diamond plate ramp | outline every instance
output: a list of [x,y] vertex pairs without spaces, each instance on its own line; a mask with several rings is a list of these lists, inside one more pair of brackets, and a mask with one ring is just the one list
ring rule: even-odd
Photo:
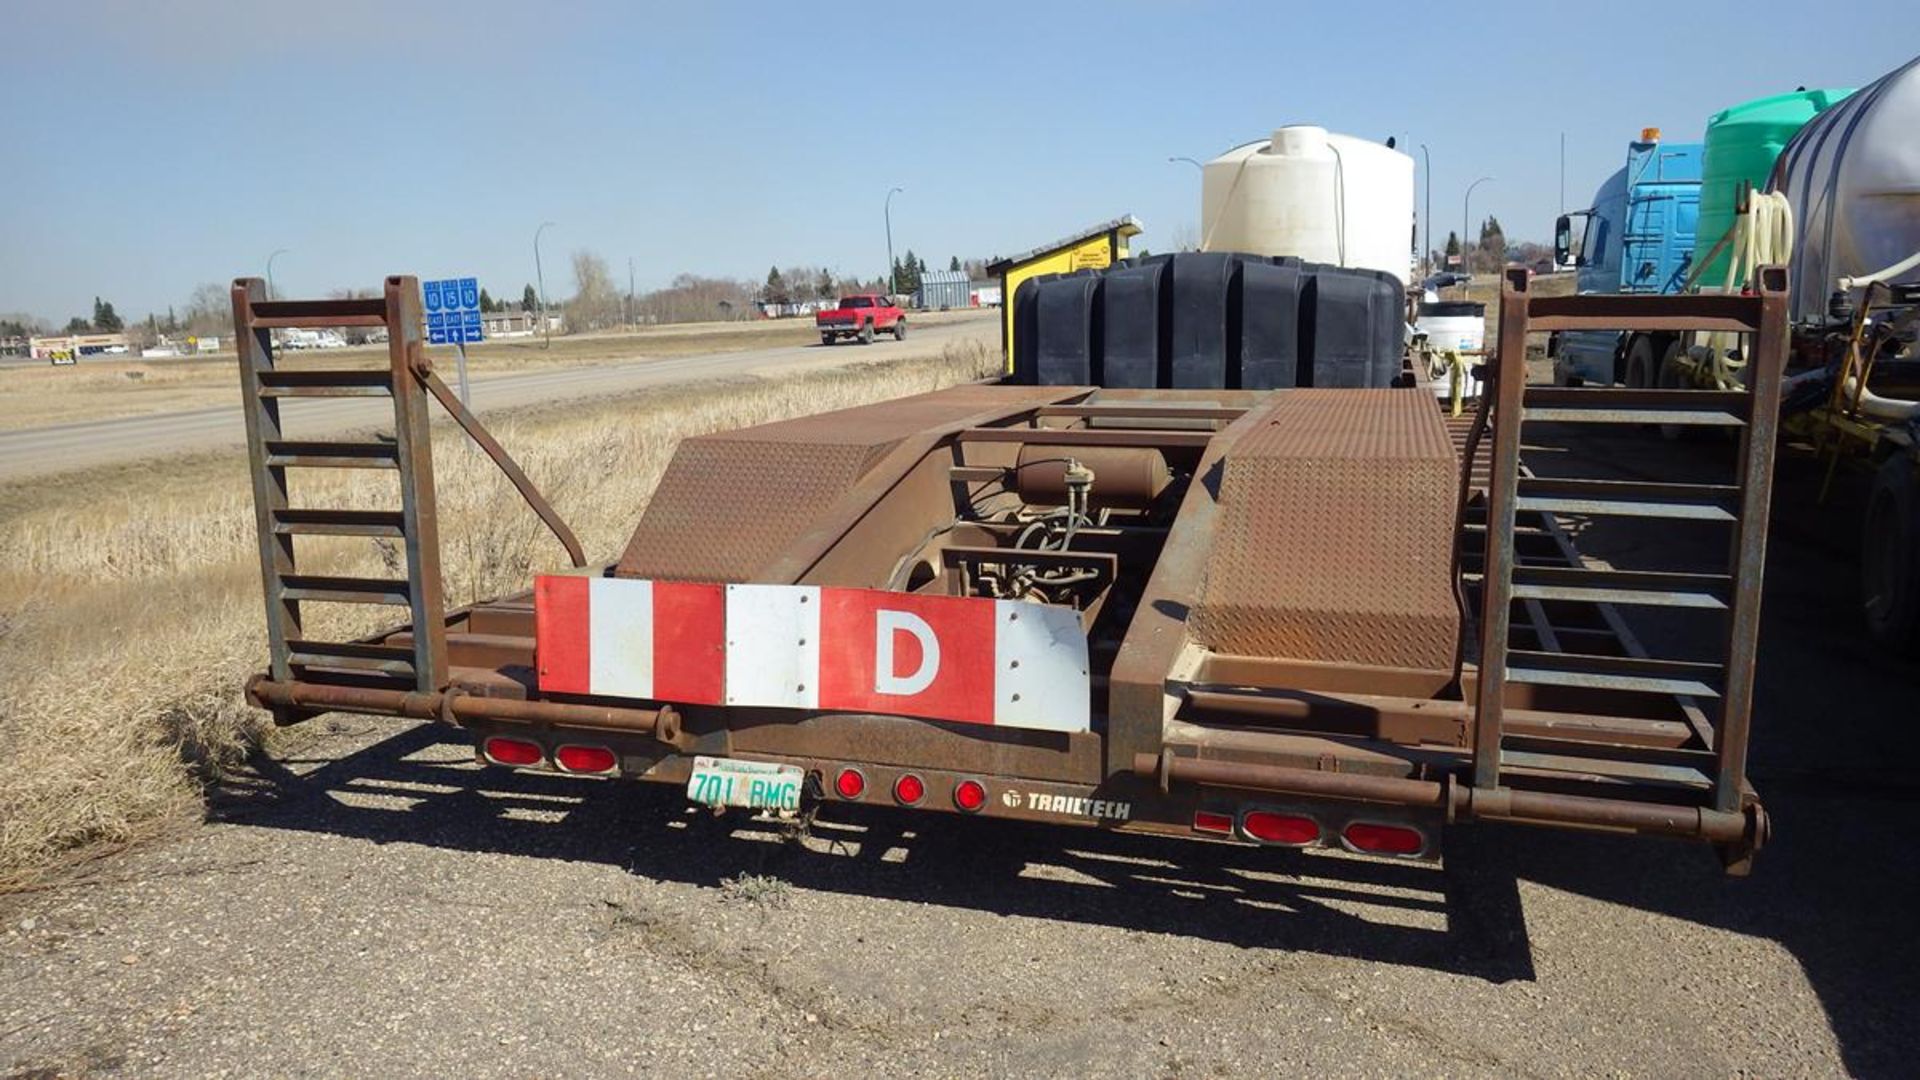
[[1219,527],[1207,557],[1204,579],[1189,627],[1198,644],[1219,653],[1368,667],[1413,669],[1450,677],[1459,638],[1459,611],[1449,582],[1458,466],[1444,423],[1432,400],[1414,391],[1297,390],[1279,394],[1257,427],[1243,435],[1227,453],[1218,486]]
[[1014,412],[1071,395],[1066,388],[965,385],[896,400],[683,440],[669,464],[615,570],[614,576],[727,583],[748,582],[824,517],[855,484],[909,436],[997,409]]

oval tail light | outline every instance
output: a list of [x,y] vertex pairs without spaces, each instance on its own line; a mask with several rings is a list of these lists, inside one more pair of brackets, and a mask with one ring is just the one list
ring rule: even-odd
[[537,765],[543,761],[544,753],[538,744],[528,740],[501,736],[494,736],[485,740],[482,747],[485,757],[496,764],[519,767]]
[[555,761],[561,770],[572,773],[596,774],[614,772],[619,761],[613,751],[604,747],[580,745],[563,745],[555,751]]
[[1354,822],[1347,826],[1343,834],[1346,843],[1356,850],[1369,853],[1395,855],[1417,855],[1425,849],[1425,838],[1418,830],[1405,826],[1366,822]]
[[1271,811],[1255,810],[1246,813],[1241,820],[1241,829],[1251,838],[1264,843],[1301,846],[1317,842],[1322,832],[1314,819],[1301,815],[1280,813]]

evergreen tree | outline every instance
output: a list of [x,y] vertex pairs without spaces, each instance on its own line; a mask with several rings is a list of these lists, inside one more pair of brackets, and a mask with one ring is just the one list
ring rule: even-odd
[[1483,223],[1480,233],[1479,250],[1482,254],[1480,270],[1497,271],[1505,262],[1507,245],[1502,227],[1495,217],[1489,215]]
[[1449,231],[1444,253],[1448,256],[1456,256],[1461,253],[1460,242],[1457,232]]
[[764,298],[769,301],[786,301],[788,291],[786,283],[777,266],[770,267],[766,280]]
[[814,286],[817,297],[824,301],[834,299],[835,293],[835,283],[832,273],[823,267],[819,272]]
[[70,334],[82,334],[90,332],[92,328],[88,322],[79,316],[74,316],[67,325],[64,332]]
[[521,302],[522,310],[529,312],[536,310],[538,306],[538,297],[534,285],[529,283],[525,285]]
[[482,287],[479,297],[479,302],[480,310],[484,312],[492,312],[496,310],[494,302],[486,288]]
[[123,323],[110,302],[104,302],[97,295],[94,299],[94,308],[93,325],[102,332],[119,332],[124,328]]
[[961,263],[957,256],[950,256],[950,264],[948,268],[949,272],[956,272],[962,269]]

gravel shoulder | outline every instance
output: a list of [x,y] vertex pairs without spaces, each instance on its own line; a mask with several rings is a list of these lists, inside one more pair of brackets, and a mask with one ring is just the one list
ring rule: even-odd
[[343,716],[311,721],[218,792],[211,821],[178,840],[94,865],[89,879],[0,901],[0,1076],[33,1076],[1020,1075],[1141,1076],[1393,1075],[1911,1075],[1920,952],[1909,926],[1920,864],[1903,852],[1920,819],[1914,783],[1895,769],[1917,682],[1915,666],[1867,650],[1853,616],[1845,530],[1808,511],[1819,470],[1786,461],[1775,517],[1753,774],[1774,815],[1775,838],[1750,879],[1725,879],[1706,850],[1661,842],[1492,827],[1455,830],[1445,869],[845,808],[796,842],[766,824],[694,812],[669,790],[479,769],[459,731]]

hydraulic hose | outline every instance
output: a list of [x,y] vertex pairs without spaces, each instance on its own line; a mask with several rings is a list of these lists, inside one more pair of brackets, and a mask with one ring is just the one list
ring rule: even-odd
[[[1745,211],[1737,215],[1731,228],[1714,249],[1730,245],[1725,278],[1718,292],[1729,295],[1740,293],[1743,284],[1752,280],[1758,266],[1789,263],[1793,252],[1793,211],[1787,196],[1778,192],[1751,192]],[[1702,364],[1718,389],[1735,389],[1740,385],[1738,374],[1747,362],[1737,354],[1737,334],[1717,331],[1698,336],[1705,339],[1688,350],[1690,356]]]

